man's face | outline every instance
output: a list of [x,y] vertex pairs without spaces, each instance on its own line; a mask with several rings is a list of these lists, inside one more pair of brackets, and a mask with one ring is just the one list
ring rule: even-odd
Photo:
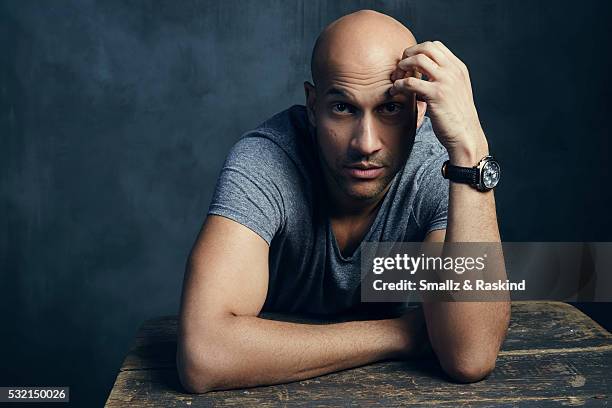
[[390,76],[396,65],[392,63],[378,66],[374,68],[356,71],[339,68],[331,72],[316,86],[316,97],[310,106],[314,107],[317,139],[323,170],[330,188],[339,190],[350,199],[363,200],[375,199],[385,192],[387,187],[397,172],[404,164],[413,145],[416,129],[415,99],[402,95],[390,96],[388,90],[392,84]]

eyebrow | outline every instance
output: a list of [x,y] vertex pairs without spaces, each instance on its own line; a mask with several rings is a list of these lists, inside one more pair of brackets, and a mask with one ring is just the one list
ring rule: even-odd
[[[347,92],[341,88],[336,87],[332,85],[324,94],[324,96],[340,96],[344,97],[348,99],[351,99],[351,95]],[[391,100],[394,98],[389,93],[387,89],[383,94],[384,99],[382,100],[386,101]]]
[[326,91],[324,95],[326,96],[331,95],[337,95],[346,97],[350,97],[350,96],[347,92],[340,88],[334,87],[332,86]]

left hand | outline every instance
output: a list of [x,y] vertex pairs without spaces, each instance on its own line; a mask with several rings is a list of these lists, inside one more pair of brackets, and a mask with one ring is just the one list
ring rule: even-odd
[[[405,49],[403,55],[391,77],[393,84],[389,91],[392,95],[399,92],[410,94],[416,94],[418,99],[426,101],[434,132],[446,149],[453,164],[474,166],[484,155],[488,154],[488,145],[478,117],[473,98],[469,75],[466,65],[449,50],[445,45],[438,41],[421,43]],[[427,75],[428,81],[419,78],[421,73]]]

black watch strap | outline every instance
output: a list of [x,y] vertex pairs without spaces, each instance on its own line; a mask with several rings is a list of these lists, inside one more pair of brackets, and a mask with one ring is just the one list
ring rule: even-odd
[[479,184],[479,175],[480,173],[478,168],[472,168],[456,166],[450,164],[448,160],[444,164],[442,168],[442,173],[443,177],[450,180],[455,182],[467,184],[475,186]]

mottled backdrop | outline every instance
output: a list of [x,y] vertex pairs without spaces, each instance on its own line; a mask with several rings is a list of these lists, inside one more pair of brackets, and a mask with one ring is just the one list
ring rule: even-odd
[[[177,312],[185,260],[202,221],[225,154],[241,133],[289,105],[304,102],[302,82],[309,78],[309,52],[320,29],[339,16],[364,7],[386,12],[412,28],[418,40],[443,40],[470,68],[479,112],[492,149],[503,164],[503,178],[496,195],[504,240],[612,241],[610,209],[610,76],[609,5],[603,1],[335,1],[0,1],[0,295],[2,321],[0,325],[0,385],[71,385],[73,400],[83,405],[101,405],[109,392],[117,370],[138,325],[146,318]],[[589,311],[595,318],[604,316],[605,308],[591,305]]]

